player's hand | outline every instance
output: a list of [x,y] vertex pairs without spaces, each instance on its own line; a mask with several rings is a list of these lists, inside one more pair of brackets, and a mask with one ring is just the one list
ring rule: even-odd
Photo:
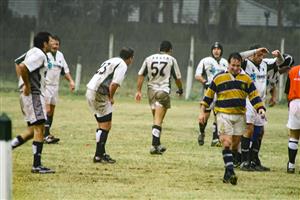
[[198,117],[198,120],[200,124],[205,124],[206,120],[205,114],[204,113],[200,113]]
[[23,88],[23,93],[25,96],[29,96],[29,95],[31,92],[31,88],[28,86],[24,85]]
[[140,102],[142,98],[142,93],[140,92],[136,92],[135,99],[137,102]]
[[265,54],[269,53],[269,50],[266,48],[263,47],[256,49],[256,53],[264,53]]
[[278,50],[274,50],[273,52],[272,50],[272,55],[275,57],[280,57],[281,55],[280,51]]
[[112,106],[114,103],[114,99],[113,98],[109,98],[109,100],[111,103]]
[[75,88],[75,84],[74,81],[70,81],[69,87],[71,92],[73,92]]
[[183,89],[181,88],[177,90],[176,93],[177,94],[180,96],[182,96],[183,93]]
[[263,120],[265,117],[265,110],[261,108],[261,109],[258,110],[258,113],[261,117]]

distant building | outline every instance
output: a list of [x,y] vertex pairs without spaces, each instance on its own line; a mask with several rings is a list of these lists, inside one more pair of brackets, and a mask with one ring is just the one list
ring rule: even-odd
[[12,12],[14,16],[18,16],[22,17],[24,16],[33,17],[37,18],[38,16],[38,10],[39,12],[38,4],[38,0],[9,0],[8,5],[8,7]]

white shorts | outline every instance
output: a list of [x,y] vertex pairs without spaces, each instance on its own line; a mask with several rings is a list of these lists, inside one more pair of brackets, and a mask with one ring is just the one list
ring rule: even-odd
[[46,110],[44,97],[42,95],[32,94],[25,96],[22,92],[20,95],[20,103],[21,109],[23,113],[25,121],[30,125],[40,124],[44,123],[47,118],[46,117]]
[[289,105],[289,113],[287,127],[290,129],[295,130],[299,130],[300,128],[300,99],[295,99],[291,101]]
[[245,115],[243,114],[232,114],[220,113],[220,112],[216,114],[217,119],[218,129],[218,134],[221,135],[234,135],[239,136],[244,134],[245,133],[246,125]]
[[95,114],[98,117],[102,117],[107,115],[113,112],[111,101],[110,103],[108,95],[103,95],[92,90],[88,89],[87,88],[86,96],[90,109],[94,115]]
[[56,105],[58,101],[58,94],[59,86],[46,85],[45,90],[45,94],[44,92],[45,98],[46,105],[47,104]]
[[254,124],[256,126],[264,126],[266,123],[266,118],[262,118],[257,112],[253,106],[251,105],[250,101],[247,101],[246,106],[246,120],[247,124]]

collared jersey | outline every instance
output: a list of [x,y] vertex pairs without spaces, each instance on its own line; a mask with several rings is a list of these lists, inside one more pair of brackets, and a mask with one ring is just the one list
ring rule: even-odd
[[150,88],[157,91],[164,91],[168,93],[170,93],[171,85],[171,77],[172,75],[174,79],[180,79],[181,77],[181,73],[179,67],[175,58],[170,55],[164,53],[160,53],[158,54],[154,54],[146,58],[143,63],[141,68],[138,73],[138,75],[140,75],[147,76],[148,80],[148,88]]
[[264,108],[263,103],[253,82],[249,76],[243,71],[241,73],[234,77],[231,73],[227,72],[223,72],[216,75],[207,90],[201,104],[208,108],[213,101],[215,93],[217,98],[215,105],[215,111],[224,113],[233,114],[244,114],[246,111],[246,98],[248,97],[251,103],[257,111],[260,108]]
[[55,55],[51,52],[47,53],[47,55],[49,59],[49,66],[50,66],[47,72],[46,79],[46,85],[58,86],[59,85],[60,75],[62,73],[62,69],[64,73],[69,73],[70,71],[64,57],[63,53],[59,51],[57,51]]
[[[33,47],[24,54],[14,60],[16,64],[24,63],[27,68],[29,72],[29,81],[31,88],[31,93],[34,94],[40,94],[44,92],[45,82],[45,75],[47,71],[48,62],[47,55],[40,49],[36,47]],[[19,88],[21,88],[22,87],[24,83],[21,77],[19,79]]]
[[114,57],[102,63],[98,70],[97,71],[87,85],[87,88],[94,91],[99,92],[99,93],[108,95],[109,93],[109,87],[111,83],[112,82],[121,85],[125,77],[125,76],[127,69],[127,65],[124,61],[124,60],[118,57]]
[[300,99],[300,65],[292,67],[290,71],[289,72],[287,82],[286,81],[285,93],[288,94],[288,100],[290,101],[294,99]]
[[[267,84],[268,76],[268,71],[272,70],[277,69],[276,63],[276,59],[263,59],[263,61],[258,66],[254,64],[251,60],[247,59],[246,59],[244,65],[245,63],[245,72],[250,76],[256,87],[259,93],[259,95],[262,99],[264,101],[266,97]],[[276,73],[275,71],[272,73]]]
[[222,58],[218,61],[212,57],[205,57],[207,58],[203,58],[199,63],[196,69],[195,76],[199,76],[200,75],[206,77],[207,82],[206,85],[209,85],[213,79],[216,74],[226,71],[227,67],[228,67],[228,63],[226,59]]

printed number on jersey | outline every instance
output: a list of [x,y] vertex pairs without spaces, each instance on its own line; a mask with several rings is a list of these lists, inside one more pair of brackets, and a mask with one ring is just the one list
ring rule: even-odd
[[111,63],[107,62],[109,63],[104,62],[97,71],[96,73],[101,75],[105,73],[106,69]]
[[165,75],[164,70],[168,63],[166,62],[152,62],[151,66],[151,70],[153,72],[151,73],[153,77],[157,76],[159,73],[159,77],[160,76],[164,77]]

